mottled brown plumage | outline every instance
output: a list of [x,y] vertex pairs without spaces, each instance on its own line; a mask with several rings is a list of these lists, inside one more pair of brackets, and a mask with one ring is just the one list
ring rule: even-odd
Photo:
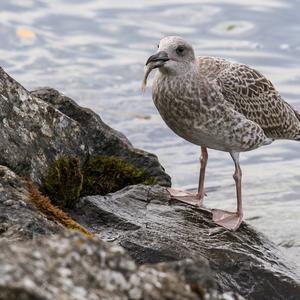
[[284,101],[271,82],[259,72],[244,64],[233,63],[225,60],[211,57],[198,57],[198,60],[200,72],[210,78],[210,80],[215,80],[220,87],[225,100],[231,103],[236,111],[240,112],[247,118],[257,123],[264,131],[267,137],[275,139],[294,139],[298,137],[300,133],[300,117],[299,113]]
[[257,71],[246,65],[231,62],[223,59],[210,57],[196,57],[192,46],[181,38],[172,36],[164,38],[160,42],[158,52],[147,60],[148,69],[159,68],[154,78],[152,94],[154,102],[160,114],[168,126],[178,135],[202,148],[201,171],[198,192],[193,199],[192,195],[172,190],[169,191],[178,199],[188,202],[197,200],[199,205],[202,204],[204,193],[203,186],[207,157],[207,148],[230,152],[236,166],[234,177],[236,183],[238,204],[236,213],[231,213],[218,210],[214,210],[213,218],[216,223],[230,229],[238,229],[242,218],[241,181],[241,170],[239,166],[239,153],[251,150],[270,143],[276,139],[300,140],[300,114],[290,105],[284,101],[271,82]]

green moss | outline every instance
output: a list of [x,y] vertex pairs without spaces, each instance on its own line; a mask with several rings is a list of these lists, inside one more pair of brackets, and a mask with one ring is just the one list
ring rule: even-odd
[[54,164],[48,169],[48,175],[44,178],[42,192],[49,197],[52,203],[56,206],[61,208],[65,207],[72,208],[76,202],[79,198],[82,187],[83,178],[81,173],[80,166],[80,162],[78,158],[63,157],[54,162]]
[[48,174],[43,181],[42,193],[48,196],[54,205],[61,208],[72,208],[80,196],[97,195],[104,195],[108,193],[115,192],[129,185],[142,183],[148,185],[152,185],[156,183],[155,179],[147,174],[144,170],[139,169],[119,158],[115,157],[98,156],[85,162],[81,169],[79,158],[65,157],[61,158],[55,162],[49,169]]
[[115,157],[107,157],[103,156],[88,160],[83,166],[82,170],[83,178],[83,187],[81,193],[82,196],[89,195],[104,195],[108,193],[115,192],[129,185],[141,183],[148,185],[152,185],[155,184],[155,179],[151,177],[143,170],[135,168],[133,165],[127,163],[123,160],[119,158]]

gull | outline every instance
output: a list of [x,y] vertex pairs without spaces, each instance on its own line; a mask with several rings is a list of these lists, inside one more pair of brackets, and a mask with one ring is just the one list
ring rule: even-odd
[[238,230],[243,218],[241,181],[242,175],[239,160],[240,153],[252,150],[262,146],[267,145],[278,139],[284,139],[300,141],[300,113],[284,100],[269,80],[259,72],[249,66],[214,57],[200,56],[195,56],[193,47],[181,37],[175,36],[168,36],[160,40],[157,52],[147,59],[142,89],[145,90],[148,76],[153,69],[157,69],[153,82],[152,97],[155,105],[166,124],[178,135],[188,141],[201,147],[198,192],[194,194],[170,188],[168,190],[172,197],[184,202],[202,207],[205,194],[204,187],[205,172],[208,158],[207,148],[227,152],[231,155],[235,166],[234,179],[236,188],[237,208],[235,212],[231,212],[218,209],[212,209],[213,221],[217,224],[230,230]]

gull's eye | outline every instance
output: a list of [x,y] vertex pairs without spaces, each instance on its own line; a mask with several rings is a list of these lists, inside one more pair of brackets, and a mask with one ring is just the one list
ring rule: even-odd
[[157,44],[157,48],[159,48],[159,44]]
[[180,55],[182,55],[182,54],[184,51],[184,46],[178,46],[176,49],[176,53]]

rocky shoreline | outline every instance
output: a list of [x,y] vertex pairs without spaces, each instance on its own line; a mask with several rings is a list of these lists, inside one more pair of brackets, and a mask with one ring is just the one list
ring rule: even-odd
[[[250,299],[265,300],[280,299],[295,300],[300,298],[300,272],[291,265],[272,242],[244,222],[238,232],[230,232],[213,224],[210,211],[194,208],[171,200],[164,188],[172,183],[155,155],[135,148],[124,135],[106,125],[97,114],[76,104],[73,100],[50,87],[29,92],[0,68],[0,249],[0,299],[38,299],[211,299]],[[118,157],[137,168],[142,169],[155,178],[156,184],[148,186],[142,184],[132,185],[114,193],[81,197],[73,208],[64,209],[78,226],[66,226],[67,222],[59,220],[60,214],[47,212],[48,204],[43,202],[43,210],[32,201],[32,192],[28,185],[30,181],[38,189],[52,164],[62,156],[75,157],[82,163],[91,158],[101,156]]]

